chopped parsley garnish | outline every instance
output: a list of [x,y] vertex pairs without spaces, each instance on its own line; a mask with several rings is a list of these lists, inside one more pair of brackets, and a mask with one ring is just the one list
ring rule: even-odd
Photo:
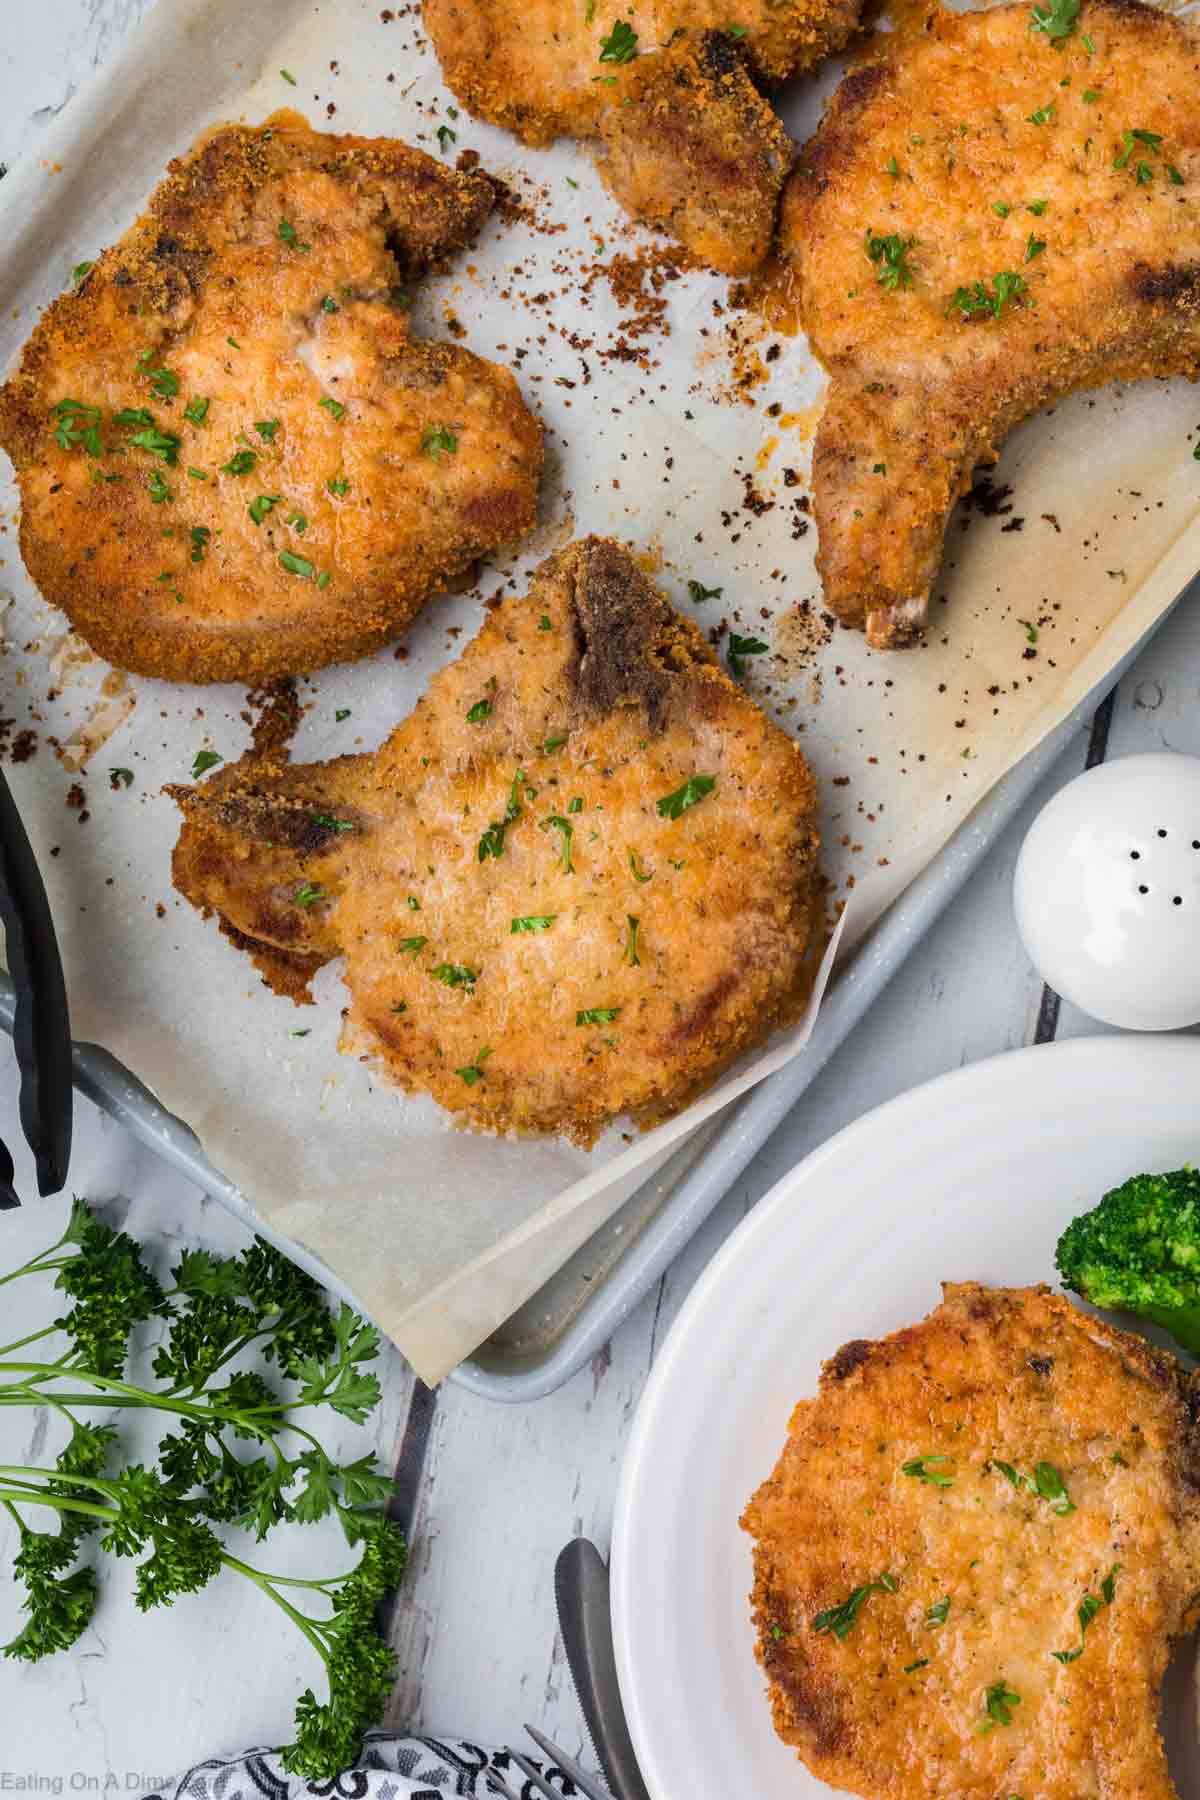
[[297,511],[288,516],[287,523],[293,527],[298,535],[303,536],[308,529],[309,521],[307,516]]
[[923,1658],[915,1661],[904,1667],[903,1673],[908,1674],[919,1670],[929,1665],[929,1658]]
[[457,133],[450,127],[443,124],[438,127],[436,134],[440,146],[443,152],[447,151],[448,147],[457,141]]
[[127,788],[131,786],[134,778],[131,770],[125,767],[118,766],[110,768],[109,773],[111,787],[116,790],[123,786]]
[[897,160],[893,154],[888,160],[886,167],[888,173],[895,178],[898,177],[900,172]]
[[150,384],[155,393],[162,399],[169,400],[177,396],[180,385],[179,378],[172,372],[164,367],[148,372]]
[[71,271],[71,280],[77,286],[83,282],[95,263],[89,260],[84,260],[74,266]]
[[1005,202],[1000,201],[993,203],[992,209],[999,217],[1004,218],[1008,217],[1011,211],[1011,207]]
[[256,525],[261,525],[263,520],[279,502],[281,497],[277,495],[260,494],[248,505],[248,513]]
[[421,436],[421,451],[437,461],[447,454],[455,454],[458,449],[458,439],[455,433],[446,426],[427,427]]
[[417,955],[428,942],[428,937],[419,935],[401,939],[398,947],[400,955]]
[[1038,126],[1042,126],[1053,121],[1055,117],[1055,102],[1051,101],[1044,107],[1038,109],[1032,114],[1027,116],[1027,121]]
[[[66,450],[82,442],[88,455],[98,458],[104,454],[100,433],[102,409],[71,399],[63,399],[52,409],[57,418],[54,436],[59,445]],[[122,423],[121,414],[114,416],[114,423]]]
[[339,421],[345,416],[346,406],[327,394],[319,399],[319,406],[327,411],[335,421]]
[[498,860],[503,853],[505,836],[508,828],[522,814],[521,789],[525,782],[524,772],[518,768],[511,786],[509,798],[503,819],[491,823],[479,839],[477,850],[477,860],[482,863],[490,857]]
[[1169,181],[1174,185],[1184,185],[1184,178],[1181,172],[1173,165],[1166,165],[1166,171]]
[[1070,1499],[1059,1471],[1053,1464],[1042,1460],[1036,1464],[1033,1476],[1022,1474],[1010,1463],[992,1458],[985,1468],[996,1469],[1015,1489],[1027,1491],[1046,1501],[1053,1512],[1060,1516],[1067,1516],[1076,1510]]
[[885,1571],[876,1579],[856,1589],[840,1604],[817,1613],[812,1622],[812,1629],[819,1634],[830,1632],[840,1641],[844,1640],[854,1627],[863,1604],[874,1593],[896,1593],[898,1585],[894,1577]]
[[203,561],[207,549],[212,535],[210,528],[202,526],[195,526],[190,529],[191,548],[190,559],[193,563],[199,563]]
[[212,750],[201,750],[196,753],[191,770],[192,778],[197,779],[211,769],[223,761],[222,755]]
[[136,425],[149,427],[154,425],[153,415],[145,409],[137,409],[125,408],[113,414],[113,423],[118,426],[127,427]]
[[1025,253],[1025,263],[1030,262],[1045,251],[1047,246],[1045,240],[1041,240],[1031,233],[1028,240]]
[[293,897],[296,904],[304,909],[308,909],[319,900],[328,897],[326,891],[320,884],[307,882],[297,889]]
[[708,587],[698,580],[690,579],[687,584],[689,596],[694,602],[699,604],[712,598],[719,598],[723,593],[723,587]]
[[311,250],[311,245],[305,242],[301,242],[293,225],[282,217],[277,224],[277,236],[291,248],[302,253]]
[[608,1024],[617,1020],[622,1009],[618,1007],[595,1007],[577,1011],[575,1022],[577,1028],[592,1025]]
[[[135,433],[129,440],[131,446],[140,449],[163,460],[170,466],[176,466],[180,441],[176,435],[162,432],[152,422],[149,426]],[[123,423],[121,415],[115,415],[114,423]]]
[[207,397],[194,395],[189,400],[184,409],[184,417],[190,422],[198,426],[203,425],[206,421],[210,405],[210,401]]
[[1061,1664],[1068,1665],[1079,1659],[1083,1652],[1086,1632],[1099,1612],[1112,1604],[1115,1597],[1115,1582],[1117,1574],[1121,1571],[1121,1565],[1114,1564],[1101,1585],[1101,1599],[1089,1593],[1084,1596],[1077,1611],[1081,1642],[1078,1647],[1068,1651],[1051,1651],[1051,1656]]
[[725,35],[738,39],[748,36],[748,28],[738,25],[724,26]]
[[[1137,128],[1123,130],[1122,143],[1113,158],[1112,166],[1114,170],[1123,170],[1129,163],[1136,143],[1141,144],[1159,154],[1163,139],[1161,135]],[[1153,177],[1147,163],[1140,162],[1137,166],[1137,177],[1139,184],[1143,185]],[[1140,172],[1144,169],[1148,171],[1144,179]]]
[[351,716],[351,709],[347,708],[342,708],[335,711],[335,722],[342,722],[346,719]]
[[745,671],[745,658],[768,653],[770,647],[761,640],[750,637],[743,637],[731,631],[728,646],[728,666],[735,679],[740,679]]
[[603,63],[625,64],[633,60],[638,54],[638,34],[626,21],[618,20],[614,24],[609,34],[601,37],[599,61]]
[[314,823],[327,829],[340,833],[352,832],[358,829],[353,821],[342,819],[330,814],[319,814],[314,816]]
[[568,740],[566,734],[545,739],[541,746],[543,754],[551,754],[564,746]]
[[1036,646],[1039,636],[1039,627],[1035,622],[1019,618],[1018,623],[1024,628],[1028,643]]
[[281,77],[290,85],[295,86],[297,85],[296,79],[292,73],[286,69],[281,69],[279,72]]
[[573,828],[568,819],[560,815],[551,815],[542,822],[543,829],[553,829],[560,833],[562,841],[561,852],[564,872],[573,873],[572,848]]
[[526,915],[512,918],[510,925],[510,935],[516,935],[526,933],[539,933],[550,928],[557,915]]
[[302,578],[311,579],[316,573],[314,564],[310,561],[289,551],[282,551],[279,555],[279,562],[286,571]]
[[257,454],[250,450],[237,450],[226,464],[221,466],[221,472],[227,473],[233,476],[241,476],[252,472],[257,462]]
[[638,946],[640,923],[638,916],[632,915],[626,915],[627,921],[627,930],[625,950],[625,961],[631,966],[640,967],[641,963]]
[[901,1473],[905,1476],[939,1488],[948,1488],[954,1484],[954,1470],[952,1460],[943,1453],[915,1458],[901,1464]]
[[676,820],[687,810],[708,796],[716,786],[716,778],[699,774],[690,777],[680,788],[658,799],[656,803],[658,813],[665,818]]
[[927,1627],[932,1628],[943,1625],[947,1620],[951,1606],[951,1597],[947,1595],[940,1601],[930,1606],[926,1611],[924,1621]]
[[1011,271],[1001,271],[993,277],[991,293],[984,282],[978,280],[969,287],[958,287],[952,299],[949,310],[960,312],[964,320],[969,321],[984,317],[1001,318],[1006,304],[1027,292],[1027,283],[1021,275]]
[[276,419],[255,421],[255,429],[264,441],[271,442],[280,428],[280,421]]
[[149,475],[147,484],[152,503],[157,504],[174,500],[175,496],[173,491],[168,486],[160,470],[154,469]]
[[976,1729],[982,1735],[991,1732],[998,1725],[1009,1727],[1013,1722],[1013,1708],[1020,1703],[1021,1697],[1001,1679],[987,1688],[985,1692],[985,1717]]
[[877,280],[886,290],[893,291],[912,288],[913,273],[908,260],[909,254],[916,244],[915,237],[905,238],[895,234],[880,236],[868,230],[865,235],[864,246],[866,255],[877,268]]
[[1046,199],[1037,199],[1027,203],[1026,210],[1032,214],[1039,217],[1045,214],[1049,203]]
[[492,709],[491,701],[485,698],[473,704],[466,713],[467,722],[474,724],[482,723],[490,716]]
[[1030,26],[1031,31],[1042,33],[1060,48],[1063,42],[1076,28],[1082,0],[1050,0],[1047,6],[1033,5]]
[[628,856],[629,865],[635,880],[642,884],[654,879],[652,872],[642,872],[638,866],[639,860],[638,853],[632,849],[628,849]]
[[349,491],[350,483],[346,478],[340,476],[328,480],[326,484],[327,490],[335,496],[342,497]]
[[485,1060],[493,1054],[492,1047],[484,1046],[477,1051],[472,1063],[454,1070],[469,1088],[485,1077],[482,1066]]
[[480,971],[465,965],[444,962],[435,966],[430,972],[432,978],[453,989],[462,988],[469,994],[473,993]]
[[419,901],[415,896],[411,894],[407,896],[406,903],[409,909],[415,911],[421,911],[421,906]]
[[1085,103],[1091,104],[1097,102],[1101,96],[1097,90],[1089,88],[1084,90],[1081,95],[1081,99]]
[[552,628],[552,624],[548,615],[542,614],[539,619],[538,629],[542,631],[550,631]]
[[583,801],[581,797],[575,796],[569,802],[567,808],[567,813],[571,815],[580,813],[583,809]]

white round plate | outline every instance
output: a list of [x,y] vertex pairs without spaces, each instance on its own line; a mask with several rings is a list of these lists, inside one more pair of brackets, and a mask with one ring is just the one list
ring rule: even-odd
[[[624,1465],[614,1524],[611,1601],[621,1690],[638,1758],[653,1800],[798,1800],[830,1793],[774,1735],[750,1625],[751,1555],[738,1515],[779,1454],[793,1403],[816,1390],[820,1364],[850,1338],[877,1338],[920,1318],[940,1302],[940,1280],[979,1280],[998,1287],[1057,1281],[1052,1254],[1068,1221],[1130,1175],[1177,1167],[1200,1156],[1200,1039],[1175,1037],[1106,1037],[1064,1042],[996,1057],[933,1081],[855,1122],[784,1177],[732,1236],[693,1290],[660,1354],[641,1404]],[[1187,1688],[1169,1698],[1171,1760],[1184,1796],[1200,1797]]]

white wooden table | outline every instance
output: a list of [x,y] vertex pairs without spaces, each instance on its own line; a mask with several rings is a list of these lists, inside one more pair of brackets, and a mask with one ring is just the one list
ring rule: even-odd
[[[582,1725],[555,1628],[551,1571],[565,1539],[582,1530],[606,1549],[618,1471],[633,1412],[660,1343],[696,1275],[743,1213],[800,1157],[864,1111],[919,1082],[963,1063],[1049,1037],[1079,1035],[1099,1028],[1042,990],[1017,941],[1010,908],[1011,871],[1024,829],[1039,805],[1089,758],[1155,749],[1200,753],[1200,613],[1174,618],[988,860],[950,914],[914,955],[865,1024],[812,1088],[794,1117],[756,1159],[727,1201],[608,1348],[558,1394],[522,1409],[498,1408],[449,1387],[435,1397],[417,1388],[396,1353],[383,1366],[387,1398],[375,1432],[382,1459],[403,1463],[414,1555],[393,1628],[401,1666],[389,1723],[495,1742],[514,1740],[529,1719],[571,1750],[581,1749]],[[110,1584],[94,1625],[77,1650],[33,1668],[0,1661],[0,1792],[147,1791],[164,1775],[201,1757],[283,1737],[295,1695],[314,1675],[305,1652],[253,1594],[234,1594],[227,1579],[163,1615],[135,1615],[120,1577]],[[0,163],[37,153],[39,131],[154,0],[8,0],[0,43]],[[132,1230],[233,1248],[245,1240],[240,1226],[81,1100],[71,1185],[94,1200],[116,1200]],[[55,1200],[6,1217],[0,1230],[0,1273],[57,1235],[64,1206]],[[0,1042],[0,1136],[15,1149],[21,1142],[7,1048]],[[0,1644],[18,1627],[15,1594],[5,1571],[13,1536],[0,1525]],[[0,1460],[19,1460],[44,1428],[28,1421],[23,1443],[0,1433]],[[26,1156],[18,1161],[18,1184],[33,1194]]]

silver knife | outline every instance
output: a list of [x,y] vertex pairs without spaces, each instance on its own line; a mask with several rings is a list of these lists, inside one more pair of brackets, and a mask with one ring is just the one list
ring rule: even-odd
[[586,1538],[573,1539],[560,1553],[555,1570],[555,1593],[559,1623],[569,1668],[596,1754],[616,1800],[650,1800],[636,1760],[619,1691],[611,1623],[608,1570],[596,1547]]

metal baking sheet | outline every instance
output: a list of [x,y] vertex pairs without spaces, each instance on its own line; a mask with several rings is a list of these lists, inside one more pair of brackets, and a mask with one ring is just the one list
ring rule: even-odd
[[[538,1399],[565,1383],[599,1349],[671,1263],[847,1037],[956,895],[1106,694],[1130,667],[1152,631],[1080,706],[997,785],[868,937],[832,983],[810,1043],[802,1054],[698,1131],[543,1288],[449,1378],[488,1399],[512,1403]],[[317,1256],[265,1228],[248,1199],[208,1160],[191,1128],[160,1105],[150,1090],[98,1044],[76,1043],[73,1072],[79,1090],[247,1224],[278,1245],[337,1296],[362,1310],[355,1298]],[[11,980],[0,971],[0,1026],[11,1033],[14,1007]],[[1200,594],[1199,576],[1174,604]]]

